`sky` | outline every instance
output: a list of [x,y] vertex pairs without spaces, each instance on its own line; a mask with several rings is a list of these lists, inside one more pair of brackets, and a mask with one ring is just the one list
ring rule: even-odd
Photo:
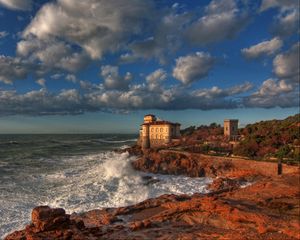
[[257,121],[271,119],[281,119],[299,113],[299,0],[204,0],[200,1],[188,0],[84,0],[58,0],[54,1],[40,0],[0,0],[0,133],[137,133],[145,114],[156,114],[159,118],[181,123],[183,128],[192,125],[208,124],[214,122],[222,124],[223,119],[237,118],[241,127]]

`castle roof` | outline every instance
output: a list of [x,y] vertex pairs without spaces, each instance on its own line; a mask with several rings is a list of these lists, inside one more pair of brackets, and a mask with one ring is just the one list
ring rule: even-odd
[[162,120],[160,121],[156,121],[148,123],[144,123],[141,125],[182,125],[179,123],[174,123],[167,121]]

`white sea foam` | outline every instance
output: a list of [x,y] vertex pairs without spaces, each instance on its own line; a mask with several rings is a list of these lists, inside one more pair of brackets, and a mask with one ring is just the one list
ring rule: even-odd
[[105,143],[121,143],[132,142],[136,142],[137,140],[138,139],[133,139],[119,140],[115,140],[101,139],[97,139],[97,141]]
[[[197,192],[205,193],[207,184],[211,182],[211,179],[205,178],[192,178],[180,176],[173,176],[149,174],[138,172],[132,169],[131,162],[136,158],[128,156],[128,153],[102,152],[102,153],[56,159],[57,163],[61,164],[60,168],[54,172],[37,174],[28,178],[24,178],[24,183],[20,185],[10,182],[6,189],[12,189],[11,192],[0,192],[0,214],[2,218],[0,221],[0,236],[4,237],[9,231],[24,227],[30,219],[30,213],[33,207],[37,205],[48,205],[52,207],[60,207],[65,208],[68,213],[85,211],[97,208],[108,207],[116,207],[134,204],[149,198],[156,197],[163,194],[191,194]],[[146,184],[144,177],[146,175],[152,177],[155,181],[151,184]],[[54,161],[52,158],[48,161]]]

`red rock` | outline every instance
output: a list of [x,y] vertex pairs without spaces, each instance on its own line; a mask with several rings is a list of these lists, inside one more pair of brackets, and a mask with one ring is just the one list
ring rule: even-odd
[[60,228],[67,227],[70,222],[70,218],[68,214],[67,216],[64,209],[58,208],[51,209],[50,207],[46,206],[40,206],[35,208],[34,208],[32,212],[32,222],[34,226],[33,230],[31,231],[37,232],[41,232],[55,229]]
[[[24,240],[33,239],[37,240],[56,239],[76,239],[80,240],[89,239],[201,239],[208,240],[212,239],[235,240],[293,240],[300,239],[299,208],[299,168],[285,166],[286,173],[279,177],[274,174],[274,166],[269,163],[265,163],[228,159],[222,162],[220,158],[204,157],[192,154],[175,154],[165,157],[165,153],[160,156],[159,152],[148,151],[147,156],[140,159],[134,163],[139,169],[146,171],[183,174],[191,176],[201,175],[201,168],[206,176],[223,176],[216,179],[210,187],[215,191],[206,195],[201,194],[185,195],[163,195],[157,198],[149,199],[135,205],[113,209],[93,210],[85,213],[68,215],[61,209],[53,209],[44,206],[35,208],[32,213],[32,224],[27,226],[25,230],[15,232],[7,236],[6,240]],[[252,181],[252,185],[245,188],[238,187],[242,181]]]

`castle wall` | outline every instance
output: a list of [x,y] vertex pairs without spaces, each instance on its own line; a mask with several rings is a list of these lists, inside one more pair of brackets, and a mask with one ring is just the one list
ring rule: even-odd
[[164,124],[160,125],[150,125],[149,130],[150,137],[150,141],[155,142],[160,142],[167,143],[170,141],[171,137],[170,125],[168,124]]

